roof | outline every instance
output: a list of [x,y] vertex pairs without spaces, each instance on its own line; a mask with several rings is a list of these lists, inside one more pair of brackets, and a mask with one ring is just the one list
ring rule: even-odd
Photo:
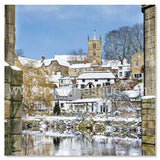
[[114,79],[115,77],[113,73],[111,71],[107,70],[108,71],[86,71],[84,72],[80,75],[79,76],[77,79],[109,79],[107,78],[111,79]]
[[59,96],[68,96],[71,91],[72,91],[72,87],[58,87],[60,88],[56,88],[56,92],[58,95]]
[[55,58],[65,59],[67,61],[84,61],[85,57],[87,60],[87,55],[55,55],[54,59]]
[[35,68],[41,67],[42,65],[46,66],[50,65],[52,61],[56,61],[60,64],[58,65],[69,67],[70,65],[66,60],[62,58],[57,58],[59,57],[52,59],[45,59],[42,63],[41,60],[35,60],[24,57],[22,57],[18,56],[18,59],[22,65],[23,66],[27,66],[25,65]]
[[82,63],[84,64],[73,64],[68,68],[89,68],[91,65],[91,63],[85,63],[87,64]]
[[135,98],[139,96],[139,91],[131,90],[127,90],[129,91],[124,91],[122,92],[129,96],[129,98]]
[[104,68],[109,68],[109,67],[113,69],[118,69],[118,66],[122,64],[121,63],[119,60],[102,60],[102,64],[101,67]]
[[93,103],[101,100],[103,99],[97,99],[99,98],[95,99],[94,98],[90,99],[78,99],[73,101],[67,102],[69,103],[73,103],[71,104],[76,103],[74,104],[79,103]]

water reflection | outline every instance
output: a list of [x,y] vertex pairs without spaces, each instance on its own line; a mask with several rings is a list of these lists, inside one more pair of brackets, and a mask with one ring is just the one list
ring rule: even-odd
[[126,138],[114,137],[110,137],[103,135],[81,134],[83,133],[72,130],[67,130],[63,132],[59,132],[54,130],[50,130],[43,132],[38,131],[24,130],[23,133],[23,155],[33,156],[49,156],[58,155],[62,156],[63,155],[76,156],[80,155],[84,156],[93,155],[91,156],[110,155],[114,155],[121,156],[119,155],[136,156],[140,156],[141,154],[141,139],[137,138],[132,138],[124,137]]

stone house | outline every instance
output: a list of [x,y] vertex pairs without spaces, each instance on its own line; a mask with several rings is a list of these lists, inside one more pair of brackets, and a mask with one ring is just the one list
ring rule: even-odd
[[52,94],[55,96],[56,100],[57,101],[59,102],[59,106],[60,106],[62,112],[69,111],[69,104],[68,106],[67,102],[72,101],[77,99],[81,99],[81,94],[80,90],[75,87],[67,86],[66,87],[62,87],[56,88],[54,93]]
[[112,84],[116,83],[115,82],[115,78],[114,74],[110,71],[109,70],[107,71],[86,71],[82,73],[82,74],[78,76],[77,80],[78,86],[78,88],[83,89],[89,89],[93,88],[106,86]]
[[79,64],[74,64],[70,65],[69,70],[69,76],[75,76],[76,77],[83,73],[85,71],[90,71],[91,69],[91,63],[83,63]]
[[140,51],[136,53],[131,56],[131,77],[136,78],[140,78],[144,77],[144,53],[141,51]]

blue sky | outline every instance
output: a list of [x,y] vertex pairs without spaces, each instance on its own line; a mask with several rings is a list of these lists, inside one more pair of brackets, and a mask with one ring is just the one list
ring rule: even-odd
[[58,54],[68,54],[75,50],[82,48],[85,53],[87,53],[88,47],[88,34],[92,40],[94,29],[96,30],[97,40],[101,33],[102,41],[102,55],[103,51],[104,38],[105,34],[110,31],[126,25],[131,26],[137,23],[143,23],[143,16],[140,5],[94,5],[36,5],[16,5],[16,42],[15,49],[24,49],[24,56],[35,59],[41,59],[42,54],[47,58],[53,58],[55,53]]

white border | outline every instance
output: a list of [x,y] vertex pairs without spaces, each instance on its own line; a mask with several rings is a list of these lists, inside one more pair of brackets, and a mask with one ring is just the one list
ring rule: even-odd
[[118,4],[124,5],[135,4],[133,5],[150,4],[156,4],[156,17],[157,15],[156,22],[156,27],[157,45],[156,49],[157,53],[156,52],[157,68],[157,95],[157,109],[156,114],[157,112],[156,131],[156,141],[157,143],[156,148],[157,146],[156,152],[157,156],[155,157],[136,157],[136,159],[142,158],[149,159],[156,159],[160,157],[159,144],[160,144],[159,139],[160,132],[159,129],[160,128],[159,124],[160,116],[160,112],[159,99],[159,90],[158,88],[160,88],[158,80],[159,81],[160,70],[158,64],[160,59],[160,55],[159,51],[158,44],[160,44],[159,33],[159,14],[160,14],[159,10],[160,6],[158,0],[111,0],[84,0],[86,1],[78,0],[22,0],[1,0],[0,5],[0,19],[1,23],[0,28],[1,26],[0,32],[1,30],[0,39],[0,51],[1,55],[0,62],[0,75],[1,79],[0,84],[0,98],[1,106],[0,121],[1,125],[0,130],[1,137],[0,142],[1,142],[0,149],[0,158],[3,159],[9,158],[14,158],[18,159],[23,158],[32,159],[32,158],[37,160],[40,159],[52,158],[57,159],[80,159],[78,158],[88,159],[92,158],[93,159],[110,159],[119,158],[130,159],[134,158],[135,160],[135,157],[120,157],[116,156],[112,157],[108,156],[100,157],[33,157],[5,157],[4,154],[4,106],[4,75],[3,60],[4,54],[1,53],[4,53],[4,5],[7,4],[40,4],[46,4],[67,5],[71,4],[76,5],[82,4],[87,5],[104,5],[102,4],[115,5],[113,4],[120,5]]

